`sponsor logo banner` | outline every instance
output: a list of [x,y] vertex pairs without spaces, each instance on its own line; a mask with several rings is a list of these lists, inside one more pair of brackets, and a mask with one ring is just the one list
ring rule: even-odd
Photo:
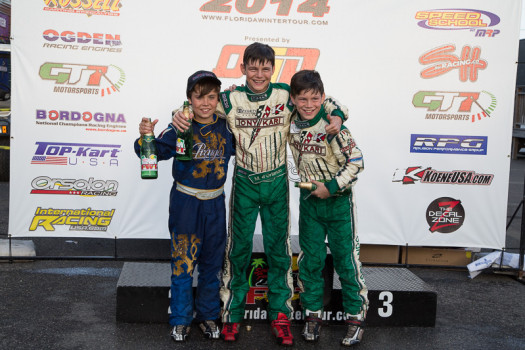
[[119,16],[122,3],[118,0],[44,0],[45,6],[43,10],[48,11],[69,13],[84,14],[90,16],[94,15],[115,16]]
[[55,231],[55,227],[68,225],[70,231],[106,231],[112,220],[115,210],[116,209],[106,210],[97,210],[89,207],[85,209],[59,209],[38,207],[36,210],[28,231],[35,231],[40,227],[47,231]]
[[56,165],[65,165],[114,166],[118,166],[118,156],[121,151],[121,145],[89,144],[67,143],[36,141],[37,148],[31,161],[31,164]]
[[88,179],[72,179],[52,178],[45,176],[40,176],[33,179],[31,183],[32,189],[30,193],[33,194],[47,194],[89,196],[117,196],[119,183],[115,180],[95,180],[92,176]]
[[486,60],[481,59],[481,47],[473,47],[464,45],[459,56],[452,54],[456,51],[456,46],[452,44],[447,44],[428,51],[421,55],[419,59],[420,64],[425,65],[430,65],[430,67],[424,69],[420,74],[422,78],[429,79],[438,77],[450,71],[457,69],[459,73],[459,81],[464,82],[470,81],[475,82],[478,78],[478,71],[486,68],[488,64]]
[[495,174],[481,174],[471,170],[464,170],[442,171],[435,170],[430,167],[424,168],[420,166],[413,166],[405,169],[396,169],[394,173],[392,182],[399,182],[405,185],[420,182],[426,184],[446,184],[469,185],[478,185],[487,186],[491,185],[494,175]]
[[487,153],[488,136],[472,136],[450,135],[439,135],[417,134],[411,134],[410,153],[432,153],[455,154],[478,155],[486,155]]
[[119,91],[125,81],[125,75],[122,69],[113,65],[103,66],[105,65],[97,65],[64,63],[47,62],[41,65],[39,72],[39,76],[44,80],[50,80],[56,82],[52,92],[59,93],[64,93],[106,96]]
[[110,53],[118,53],[122,52],[120,34],[112,34],[80,32],[68,30],[59,31],[54,29],[47,29],[43,31],[43,38],[45,41],[43,45],[44,48],[59,49],[81,51],[86,51]]
[[454,199],[450,197],[442,197],[433,201],[428,207],[426,211],[426,220],[430,227],[429,229],[432,233],[436,232],[443,233],[451,233],[459,229],[463,225],[465,218],[465,211],[460,200]]
[[106,112],[74,111],[50,110],[44,110],[38,109],[36,112],[36,124],[38,125],[84,127],[86,131],[109,132],[126,132],[126,120],[123,113]]
[[461,92],[439,91],[419,91],[414,94],[412,102],[415,108],[426,109],[425,119],[434,120],[465,121],[475,122],[490,117],[496,107],[497,103],[496,97],[488,91],[474,92]]
[[[434,10],[418,11],[415,15],[415,19],[420,21],[416,24],[421,27],[426,29],[443,30],[463,30],[467,29],[472,31],[477,28],[486,28],[495,26],[500,23],[500,18],[496,14],[486,11],[471,9],[432,9]],[[490,30],[491,34],[490,36],[494,36],[499,33],[499,30]],[[484,36],[480,35],[476,34],[476,36]]]

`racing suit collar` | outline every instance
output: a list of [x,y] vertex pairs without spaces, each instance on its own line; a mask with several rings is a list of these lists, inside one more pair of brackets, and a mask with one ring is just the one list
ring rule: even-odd
[[294,122],[296,126],[300,129],[302,129],[316,125],[319,121],[321,119],[325,116],[326,116],[326,113],[324,109],[324,105],[322,105],[321,108],[317,114],[313,119],[307,120],[302,120],[300,114],[295,109],[294,114],[298,115]]
[[269,84],[268,88],[265,92],[259,93],[255,93],[250,90],[247,83],[246,84],[246,94],[250,102],[255,102],[267,100],[271,94],[273,89],[272,87],[272,83]]

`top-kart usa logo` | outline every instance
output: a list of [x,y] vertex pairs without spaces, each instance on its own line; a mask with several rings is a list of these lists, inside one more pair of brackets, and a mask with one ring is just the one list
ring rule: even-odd
[[[275,54],[275,71],[271,79],[272,82],[278,82],[289,83],[293,74],[300,70],[311,70],[315,69],[320,55],[320,50],[312,48],[297,48],[273,47]],[[216,66],[212,71],[220,78],[228,78],[237,79],[242,78],[242,73],[240,69],[241,62],[246,45],[225,45],[222,50]]]
[[459,72],[459,78],[462,83],[468,81],[475,82],[478,78],[478,71],[486,68],[488,64],[486,60],[481,59],[481,48],[464,45],[459,56],[452,54],[456,49],[455,45],[451,44],[447,44],[433,49],[426,52],[420,56],[419,61],[422,65],[430,65],[430,67],[424,69],[421,73],[421,77],[426,79],[438,77],[456,68]]
[[39,75],[43,80],[50,80],[55,82],[54,92],[59,93],[72,93],[79,94],[100,95],[103,97],[119,91],[125,81],[125,75],[122,69],[113,65],[98,65],[82,64],[64,63],[46,62],[40,66]]
[[500,18],[496,14],[486,11],[471,9],[434,9],[432,10],[418,11],[415,16],[415,20],[420,20],[418,23],[419,26],[426,29],[449,30],[455,30],[493,27],[500,23]]
[[58,142],[50,142],[38,141],[34,143],[38,145],[30,164],[39,165],[79,165],[100,166],[118,166],[118,156],[121,151],[121,145],[101,144],[62,143]]

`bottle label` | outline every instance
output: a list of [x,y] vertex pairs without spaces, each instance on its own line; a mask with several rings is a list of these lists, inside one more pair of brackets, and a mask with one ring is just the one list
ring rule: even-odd
[[141,167],[142,171],[157,171],[158,162],[157,157],[157,156],[152,154],[148,157],[141,157]]
[[186,151],[185,143],[184,139],[178,138],[177,137],[176,148],[176,153],[182,155],[184,155]]

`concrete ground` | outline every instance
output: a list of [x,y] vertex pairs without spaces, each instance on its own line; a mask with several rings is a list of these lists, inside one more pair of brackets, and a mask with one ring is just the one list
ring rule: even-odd
[[[189,342],[182,344],[172,342],[168,337],[169,327],[163,324],[129,324],[116,322],[116,285],[124,262],[111,260],[58,260],[54,259],[29,262],[0,263],[0,349],[172,349],[176,348],[205,349],[277,349],[267,324],[254,324],[250,333],[243,327],[240,340],[234,344],[204,339],[197,329],[193,328]],[[430,268],[408,268],[438,293],[436,327],[371,327],[366,329],[363,341],[356,349],[525,349],[525,285],[514,276],[490,271],[470,280],[466,270]],[[308,344],[300,338],[301,327],[297,325],[291,328],[296,340],[295,349],[323,349],[344,348],[338,345],[345,328],[334,325],[324,327],[321,340],[316,344]],[[511,162],[508,208],[508,216],[512,215],[523,197],[523,185],[525,173],[525,159],[521,158]],[[75,248],[83,243],[55,242],[53,247],[51,243],[36,242],[37,250],[53,256],[60,249],[67,250],[67,255],[81,254]],[[6,238],[9,184],[0,182],[0,239]],[[507,248],[518,248],[521,230],[521,210],[507,232]],[[113,253],[112,243],[91,243],[100,245],[100,249],[108,255]]]

